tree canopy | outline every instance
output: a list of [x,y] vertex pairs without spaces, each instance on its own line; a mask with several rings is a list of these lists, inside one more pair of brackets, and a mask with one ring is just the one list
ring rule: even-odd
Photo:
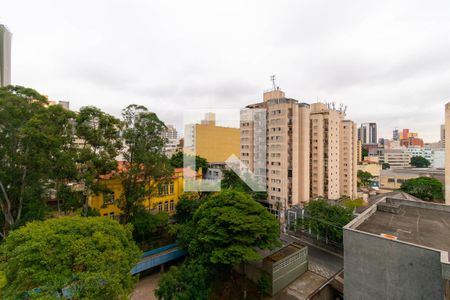
[[162,134],[166,128],[163,122],[159,119],[155,113],[151,112],[144,106],[130,105],[122,111],[124,127],[122,135],[126,146],[122,152],[125,163],[122,174],[122,184],[124,189],[123,198],[119,205],[123,212],[126,221],[130,221],[135,213],[143,207],[143,201],[154,194],[157,189],[157,185],[166,180],[170,180],[173,174],[172,169],[167,158],[163,153],[163,149],[166,141]]
[[417,178],[409,179],[403,182],[400,189],[405,192],[423,200],[427,201],[431,201],[436,200],[441,201],[444,199],[443,192],[443,185],[438,179],[430,177],[419,177]]
[[189,251],[192,256],[198,258],[206,263],[230,265],[261,259],[255,248],[265,249],[274,247],[279,245],[279,226],[275,217],[271,214],[260,204],[244,193],[228,190],[209,195],[198,208],[193,217],[193,228],[192,239],[189,245]]
[[372,180],[374,177],[370,172],[362,171],[363,170],[358,170],[357,175],[357,177],[359,181],[360,186],[364,187],[368,187],[372,181]]
[[168,272],[163,275],[159,283],[159,288],[155,291],[155,295],[160,299],[169,300],[192,300],[190,299],[204,300],[209,299],[209,295],[211,291],[210,285],[211,281],[210,276],[210,271],[201,264],[191,260],[186,262],[179,267],[177,266],[172,266]]
[[71,112],[66,110],[59,106],[49,106],[45,97],[31,89],[18,86],[9,86],[0,89],[0,190],[0,223],[2,227],[1,237],[6,236],[11,229],[23,224],[28,220],[42,219],[47,211],[45,199],[49,191],[54,190],[59,191],[58,183],[71,179],[76,175],[76,162],[73,150],[72,135],[73,128],[71,120],[75,115]]
[[[184,154],[182,151],[175,153],[170,159],[170,164],[175,168],[183,168],[184,166],[184,159],[193,159],[193,157],[188,154]],[[200,156],[196,155],[195,158],[195,162],[196,168],[197,170],[201,168],[203,172],[204,173],[205,173],[208,167],[208,161],[204,158]]]
[[410,165],[417,168],[426,168],[430,166],[430,161],[423,157],[419,156],[413,156],[410,161]]
[[233,170],[224,170],[223,173],[223,177],[221,181],[221,188],[224,189],[228,189],[246,193],[250,195],[256,200],[266,200],[267,198],[267,192],[256,192],[251,189]]
[[323,237],[333,241],[341,243],[343,239],[343,227],[353,219],[353,208],[350,208],[338,205],[333,205],[322,199],[317,200],[311,200],[305,207],[305,215],[304,219],[299,219],[298,224],[304,230],[311,230],[314,234],[318,234]]
[[178,223],[182,224],[186,223],[192,219],[193,215],[200,205],[201,203],[199,194],[194,192],[186,192],[188,193],[183,193],[180,197],[176,206],[175,218]]
[[62,294],[64,290],[74,295],[75,299],[126,299],[133,288],[135,280],[131,275],[130,271],[137,261],[141,253],[132,239],[130,227],[121,225],[112,219],[99,217],[65,217],[42,221],[29,222],[24,226],[11,232],[0,247],[0,268],[6,275],[8,284],[0,291],[1,296],[6,299],[18,299],[24,295],[51,298]]
[[382,163],[382,168],[383,170],[390,169],[390,164],[385,162],[386,163]]
[[[161,277],[159,290],[155,294],[161,299],[208,299],[211,291],[209,287],[216,281],[227,280],[223,274],[230,274],[230,269],[234,265],[256,260],[261,258],[255,249],[267,249],[279,246],[279,226],[277,220],[260,204],[244,193],[231,190],[223,190],[219,192],[210,194],[201,201],[197,209],[197,200],[187,199],[182,200],[187,211],[183,214],[183,223],[176,225],[181,228],[178,232],[178,238],[188,246],[189,258],[181,267],[172,268]],[[195,211],[192,217],[192,211]]]
[[76,137],[79,141],[77,148],[77,159],[79,180],[85,187],[85,193],[84,214],[86,217],[88,210],[88,199],[87,195],[91,193],[97,193],[105,189],[99,179],[101,175],[107,174],[117,169],[117,163],[116,159],[122,146],[122,142],[120,134],[122,124],[120,120],[108,114],[93,106],[82,107],[76,117]]

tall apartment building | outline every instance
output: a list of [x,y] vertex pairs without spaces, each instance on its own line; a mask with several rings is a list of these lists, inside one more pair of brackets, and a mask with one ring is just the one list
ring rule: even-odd
[[394,141],[398,141],[400,138],[400,134],[398,129],[394,129],[393,132],[393,139]]
[[0,87],[6,86],[11,84],[11,44],[12,34],[5,25],[0,24]]
[[357,135],[356,124],[349,120],[344,120],[345,115],[344,111],[335,109],[329,105],[322,103],[311,104],[310,121],[311,119],[311,134],[310,176],[311,180],[310,187],[310,194],[311,198],[322,197],[329,199],[337,199],[343,196],[356,197],[357,189],[356,175],[357,171]]
[[164,150],[165,154],[169,157],[176,153],[178,144],[178,133],[174,125],[169,124],[165,126],[167,127],[167,128],[163,134],[163,137],[167,139],[166,146],[165,144]]
[[378,140],[377,139],[377,124],[375,123],[363,123],[358,130],[358,138],[362,143],[363,145],[370,144],[377,144]]
[[[445,143],[445,188],[444,186],[445,192],[445,203],[450,206],[450,143]],[[449,140],[450,142],[450,102],[448,102],[445,106],[445,140]]]
[[[247,106],[241,113],[241,161],[248,166],[250,170],[256,173],[266,172],[266,179],[269,205],[274,209],[287,208],[291,206],[309,201],[309,104],[300,103],[296,100],[285,97],[285,93],[278,89],[263,94],[263,102]],[[254,117],[261,113],[266,116],[265,123],[258,126],[258,120]],[[264,119],[263,115],[258,119]],[[265,132],[261,130],[265,128]]]
[[[241,111],[241,161],[253,171],[257,170],[256,163],[261,164],[261,156],[257,157],[261,151],[266,153],[262,159],[265,164],[267,177],[267,188],[269,205],[274,209],[285,208],[308,202],[312,197],[325,197],[331,199],[336,199],[344,195],[356,197],[357,134],[355,122],[344,120],[344,112],[333,109],[322,103],[306,104],[290,98],[285,97],[285,93],[277,89],[263,94],[263,102],[249,105]],[[256,134],[256,127],[249,117],[261,111],[266,115],[265,126],[267,144],[261,149],[261,144],[256,140],[262,138]]]

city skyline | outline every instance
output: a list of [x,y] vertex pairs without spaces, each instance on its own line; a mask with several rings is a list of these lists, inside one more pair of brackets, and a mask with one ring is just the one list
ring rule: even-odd
[[[115,115],[120,115],[120,108],[129,103],[139,103],[156,112],[166,123],[173,124],[180,130],[182,111],[189,108],[241,108],[259,98],[263,91],[270,88],[269,75],[277,74],[277,84],[295,98],[307,103],[335,101],[349,106],[347,115],[358,123],[377,122],[380,136],[390,138],[393,128],[413,128],[428,142],[439,141],[439,126],[445,121],[441,108],[450,98],[448,63],[449,59],[447,35],[450,21],[446,17],[447,2],[441,1],[432,6],[422,7],[418,1],[392,3],[382,2],[368,8],[359,4],[350,6],[350,2],[330,3],[324,8],[322,4],[253,2],[211,5],[206,2],[169,4],[157,2],[153,4],[112,2],[95,2],[86,10],[83,2],[61,3],[56,4],[49,1],[31,2],[28,9],[17,14],[20,4],[7,0],[1,0],[0,23],[6,24],[13,33],[12,80],[14,84],[34,87],[51,99],[71,101],[74,109],[90,104],[99,106]],[[46,70],[46,76],[42,76],[42,70]]]

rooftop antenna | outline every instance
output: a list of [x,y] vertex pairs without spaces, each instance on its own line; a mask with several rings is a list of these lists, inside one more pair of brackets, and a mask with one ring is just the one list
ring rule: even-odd
[[276,91],[277,89],[277,87],[275,81],[275,75],[271,75],[270,78],[270,79],[272,82],[273,86],[273,90]]

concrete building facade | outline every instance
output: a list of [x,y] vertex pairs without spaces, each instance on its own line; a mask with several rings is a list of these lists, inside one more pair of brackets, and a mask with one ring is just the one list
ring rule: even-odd
[[[450,143],[445,143],[445,197],[445,203],[450,206]],[[445,106],[445,140],[450,140],[450,102],[448,102]]]
[[[283,91],[278,89],[264,93],[263,102],[249,105],[241,111],[241,150],[240,157],[242,162],[254,173],[259,173],[255,163],[259,163],[259,168],[265,164],[266,172],[268,199],[269,206],[276,210],[285,209],[308,202],[310,198],[323,197],[330,199],[337,199],[344,196],[356,197],[357,178],[357,131],[356,124],[349,120],[344,120],[345,115],[343,111],[334,109],[329,105],[321,103],[308,104],[286,97]],[[257,140],[261,134],[256,132],[256,122],[250,118],[262,112],[266,115],[265,125],[266,131],[265,144]],[[257,149],[263,144],[265,149]]]
[[359,129],[358,130],[358,138],[362,143],[363,145],[370,144],[377,144],[378,141],[377,136],[377,124],[375,123],[362,123]]
[[444,170],[440,169],[428,168],[393,168],[391,169],[381,170],[380,175],[380,188],[386,190],[395,190],[400,189],[402,183],[407,180],[416,178],[421,177],[429,177],[434,178],[438,180],[444,184],[445,179]]
[[405,150],[401,148],[399,149],[385,149],[384,154],[384,163],[388,163],[389,164],[391,168],[401,168],[408,167],[410,166],[411,154],[405,151]]
[[185,127],[185,137],[184,144],[185,150],[195,154],[204,158],[209,162],[213,163],[224,162],[233,155],[239,158],[240,152],[240,128],[217,126],[214,113],[208,113],[201,122],[201,124],[190,124]]
[[440,127],[440,142],[439,140],[440,146],[441,148],[445,148],[445,124],[441,124]]
[[5,25],[0,24],[0,88],[11,84],[11,46],[12,34]]
[[178,133],[174,125],[169,124],[165,126],[167,127],[167,128],[163,134],[163,137],[166,138],[166,143],[164,147],[164,151],[166,155],[166,156],[170,157],[177,152],[178,140]]
[[337,199],[343,196],[356,197],[356,192],[357,184],[356,180],[358,148],[356,126],[351,120],[344,120],[345,115],[342,110],[337,110],[326,104],[322,103],[313,103],[311,106],[311,125],[310,149],[311,153],[310,158],[310,176],[311,180],[310,189],[311,198],[323,197],[330,199]]
[[[241,161],[254,173],[261,176],[265,171],[269,206],[276,210],[285,209],[291,206],[309,201],[309,105],[285,97],[285,93],[278,89],[263,94],[263,102],[249,105],[241,111],[241,120],[240,124],[241,132]],[[265,124],[260,124],[255,117],[262,114],[266,115]],[[265,132],[260,131],[265,128]]]
[[389,299],[450,299],[450,264],[449,260],[450,242],[448,235],[450,223],[446,222],[450,217],[450,207],[445,205],[415,200],[383,197],[344,227],[344,270],[345,274],[344,291],[345,299],[354,300],[364,299],[368,300]]

